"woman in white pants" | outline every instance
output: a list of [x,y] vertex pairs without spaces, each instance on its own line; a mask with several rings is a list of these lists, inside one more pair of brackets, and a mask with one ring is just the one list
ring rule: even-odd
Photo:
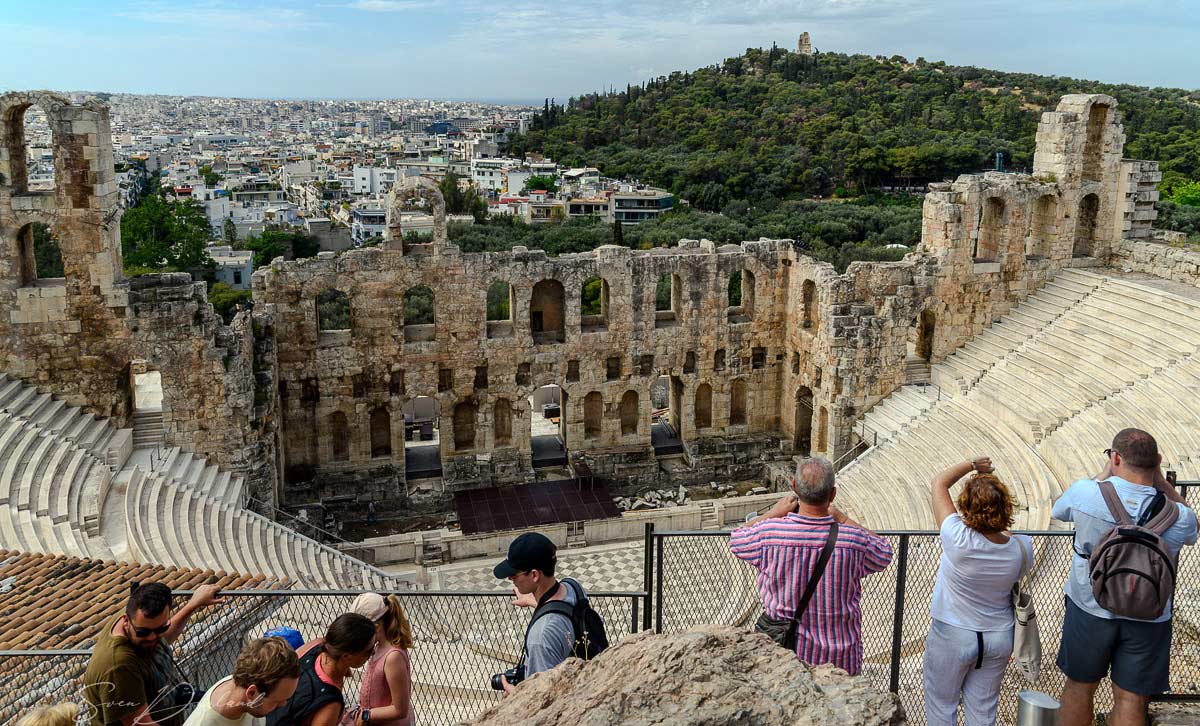
[[[991,726],[996,723],[997,707],[1002,678],[1013,648],[1014,618],[1010,590],[1021,574],[1024,558],[1022,546],[1032,547],[1029,537],[1008,532],[1013,522],[1013,503],[1006,486],[994,475],[990,458],[982,457],[949,467],[932,481],[932,508],[940,530],[942,552],[931,604],[932,625],[926,644],[924,664],[925,715],[930,726],[955,726],[960,699],[967,726]],[[950,494],[950,488],[972,471],[974,475],[964,483],[956,504]]]

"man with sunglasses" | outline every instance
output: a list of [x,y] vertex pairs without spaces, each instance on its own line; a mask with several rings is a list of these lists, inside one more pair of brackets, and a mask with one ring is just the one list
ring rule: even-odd
[[175,726],[182,723],[185,713],[178,704],[174,693],[162,693],[160,663],[171,661],[168,654],[159,651],[179,639],[192,613],[200,609],[223,601],[216,597],[218,586],[206,585],[198,588],[188,602],[176,612],[171,611],[171,589],[162,583],[133,584],[124,612],[108,622],[98,635],[83,679],[84,707],[90,726]]

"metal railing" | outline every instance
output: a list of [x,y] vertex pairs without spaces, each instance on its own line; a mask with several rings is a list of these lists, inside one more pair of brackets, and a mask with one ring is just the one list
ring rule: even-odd
[[[929,610],[941,549],[938,533],[915,531],[882,532],[894,548],[893,562],[887,569],[862,580],[861,610],[862,614],[863,674],[880,687],[898,694],[912,724],[924,724],[922,658],[931,620]],[[653,581],[647,589],[652,599],[653,629],[660,633],[678,632],[701,624],[718,623],[750,628],[762,611],[753,569],[729,553],[728,532],[706,531],[653,532]],[[1032,588],[1040,625],[1043,650],[1042,671],[1039,683],[1030,686],[1012,668],[1006,673],[1001,694],[1000,717],[1010,723],[1014,721],[1018,691],[1029,688],[1058,695],[1065,679],[1055,664],[1065,605],[1063,587],[1072,557],[1072,531],[1028,532],[1034,540],[1035,566]],[[1194,655],[1200,648],[1200,557],[1185,548],[1180,558],[1176,599],[1170,698],[1192,698],[1200,689],[1200,659]],[[1106,680],[1097,693],[1096,711],[1106,710],[1111,703],[1111,690]]]
[[[500,693],[490,688],[490,677],[516,664],[531,610],[512,606],[510,591],[441,592],[396,592],[412,626],[415,644],[410,653],[413,672],[412,702],[419,723],[452,725],[472,720],[500,699]],[[202,611],[205,617],[193,621],[173,647],[179,667],[199,693],[232,672],[241,645],[275,626],[295,627],[308,640],[323,636],[326,627],[338,616],[349,611],[352,601],[362,591],[242,591],[221,592],[231,603]],[[88,650],[62,651],[0,651],[0,723],[10,723],[34,705],[70,700],[82,704],[81,680],[90,654]],[[646,620],[642,608],[646,592],[589,592],[589,600],[605,621],[609,642],[616,643],[643,629]],[[354,671],[345,682],[346,703],[356,703],[361,671]],[[182,604],[191,593],[179,590],[176,605]]]

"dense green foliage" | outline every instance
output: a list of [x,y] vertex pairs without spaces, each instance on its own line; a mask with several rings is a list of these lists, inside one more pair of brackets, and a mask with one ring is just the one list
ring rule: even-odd
[[656,219],[623,228],[622,239],[614,239],[615,226],[592,219],[575,219],[563,224],[527,225],[511,218],[502,218],[475,225],[449,225],[449,238],[466,252],[504,251],[518,245],[545,250],[552,255],[590,251],[603,244],[622,244],[639,250],[674,245],[681,239],[709,239],[724,245],[763,237],[795,240],[799,247],[820,260],[832,263],[841,271],[853,260],[898,260],[908,249],[885,249],[886,244],[900,244],[910,248],[919,242],[921,222],[919,199],[902,197],[872,199],[870,203],[792,201],[755,206],[740,201],[728,205],[724,214],[711,214],[680,207]]
[[35,263],[36,277],[40,279],[63,277],[65,273],[59,244],[57,239],[53,236],[51,228],[47,225],[39,222],[31,225]]
[[487,214],[487,201],[473,185],[465,190],[460,187],[460,177],[452,171],[448,171],[438,185],[446,205],[446,214],[470,214],[478,221],[483,221]]
[[1169,201],[1159,202],[1159,215],[1156,225],[1161,228],[1179,231],[1189,235],[1189,242],[1200,245],[1200,207],[1179,205]]
[[1174,186],[1169,200],[1177,204],[1195,207],[1200,207],[1200,182],[1194,181]]
[[347,330],[351,325],[351,315],[349,298],[343,291],[329,289],[320,293],[316,300],[319,331]]
[[215,266],[206,249],[211,236],[211,229],[202,207],[192,199],[181,200],[167,199],[154,178],[149,193],[143,196],[139,203],[124,214],[121,224],[122,251],[127,276],[152,271],[195,271],[210,270]]
[[403,303],[404,325],[412,325],[433,324],[435,320],[434,295],[429,287],[421,285],[409,289],[404,293]]
[[581,315],[600,315],[603,311],[602,300],[603,280],[598,277],[593,277],[585,282],[581,291]]
[[198,170],[199,173],[208,187],[214,187],[218,185],[223,178],[217,173],[213,171],[211,165],[202,165]]
[[214,309],[227,323],[231,322],[238,305],[248,302],[252,296],[250,290],[237,290],[223,282],[215,282],[208,291],[208,299]]
[[550,194],[557,193],[557,183],[554,177],[534,175],[529,178],[525,183],[521,191],[522,194],[534,191],[544,191]]
[[487,321],[505,321],[510,320],[510,292],[508,283],[497,281],[490,284],[487,293]]
[[992,167],[995,154],[1002,153],[1009,169],[1030,168],[1039,113],[1053,108],[1063,93],[1100,92],[1117,97],[1127,133],[1126,157],[1160,161],[1163,171],[1200,179],[1200,92],[1129,86],[916,61],[828,53],[807,57],[774,48],[748,50],[744,55],[692,72],[678,72],[609,94],[588,94],[558,107],[549,102],[526,136],[512,139],[510,152],[539,151],[567,166],[597,166],[607,176],[636,179],[662,186],[702,209],[717,211],[736,199],[761,204],[769,200],[829,195],[839,187],[870,187],[883,183],[918,184]]
[[237,249],[253,251],[253,266],[257,268],[267,265],[274,259],[281,256],[296,259],[314,257],[319,251],[319,240],[314,236],[297,231],[286,231],[273,226],[265,229],[261,235],[252,235],[239,242],[234,241]]

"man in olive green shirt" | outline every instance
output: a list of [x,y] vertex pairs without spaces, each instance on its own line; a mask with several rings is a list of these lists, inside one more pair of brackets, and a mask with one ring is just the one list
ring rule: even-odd
[[178,612],[171,613],[171,589],[160,583],[149,583],[138,586],[135,582],[123,614],[109,621],[98,635],[83,679],[84,707],[90,726],[176,726],[182,723],[185,713],[177,702],[176,683],[163,684],[164,665],[171,665],[167,646],[178,639],[192,613],[201,608],[222,601],[215,596],[219,589],[214,585],[201,586]]

